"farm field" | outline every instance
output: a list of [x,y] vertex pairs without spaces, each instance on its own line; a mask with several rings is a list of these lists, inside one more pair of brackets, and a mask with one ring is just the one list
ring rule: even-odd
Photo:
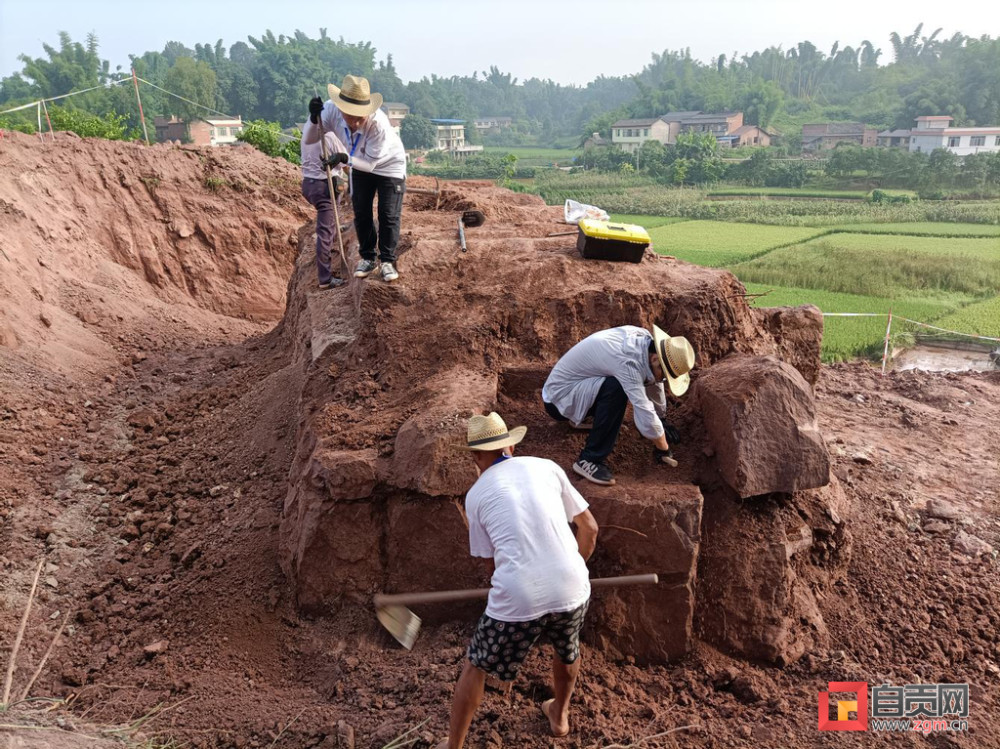
[[867,197],[868,193],[862,190],[846,191],[827,190],[804,188],[731,187],[715,189],[707,191],[708,197],[786,197],[817,198],[863,200]]
[[[760,197],[809,198],[843,200],[865,200],[871,193],[865,190],[840,190],[803,187],[791,188],[769,187],[722,187],[707,191],[708,197]],[[881,190],[887,195],[891,196],[904,195],[911,198],[915,198],[917,193],[907,190]]]
[[[700,264],[731,269],[745,284],[750,294],[764,294],[750,302],[760,307],[813,304],[826,313],[889,313],[967,333],[1000,336],[1000,227],[989,224],[914,222],[839,224],[802,227],[699,220],[662,223],[664,217],[616,213],[615,219],[648,227],[655,251]],[[880,354],[885,330],[885,317],[827,317],[822,354],[827,362]],[[893,325],[894,336],[912,336],[915,326]]]
[[648,230],[661,226],[678,223],[688,220],[684,218],[644,215],[610,214],[610,220],[615,222],[641,225]]
[[581,151],[577,149],[568,149],[533,147],[516,147],[488,146],[484,148],[484,153],[495,154],[511,154],[517,157],[519,166],[549,166],[554,163],[564,166],[570,166],[573,160]]
[[1000,337],[1000,296],[995,296],[990,299],[966,306],[935,321],[938,326],[962,332],[966,332],[993,337]]
[[687,261],[714,267],[726,267],[779,247],[807,240],[824,232],[820,229],[801,227],[790,227],[695,220],[665,225],[654,226],[650,231],[651,240],[657,253],[673,255]]
[[1000,237],[1000,225],[939,222],[913,222],[911,223],[871,223],[853,224],[837,227],[834,231],[843,232],[873,234],[888,234],[918,236],[977,237]]
[[[992,239],[962,240],[904,237],[914,243],[899,243],[897,237],[887,236],[837,234],[825,236],[816,240],[773,250],[750,261],[727,266],[746,281],[893,298],[910,294],[931,298],[957,297],[966,303],[995,293],[1000,287],[1000,252],[994,252],[991,259],[989,245],[996,245]],[[957,242],[976,242],[983,246],[967,248],[952,247]],[[887,240],[884,246],[877,245],[880,239]]]

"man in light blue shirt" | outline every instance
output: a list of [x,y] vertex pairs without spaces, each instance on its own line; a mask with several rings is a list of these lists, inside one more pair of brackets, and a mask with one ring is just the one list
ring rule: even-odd
[[543,387],[542,398],[546,410],[554,419],[570,422],[575,428],[584,428],[585,419],[594,419],[586,444],[573,468],[576,473],[597,484],[612,485],[615,481],[612,473],[604,462],[613,450],[628,403],[633,406],[635,424],[640,433],[652,442],[657,460],[676,467],[668,439],[677,440],[676,430],[665,425],[666,405],[665,382],[674,396],[681,396],[687,391],[690,380],[689,373],[695,362],[695,352],[685,337],[669,335],[654,324],[652,333],[636,326],[622,326],[594,333],[570,349],[555,365]]

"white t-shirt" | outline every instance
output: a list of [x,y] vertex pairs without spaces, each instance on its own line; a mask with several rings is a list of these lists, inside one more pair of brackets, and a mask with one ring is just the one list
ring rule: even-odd
[[534,457],[513,457],[494,464],[481,475],[466,496],[471,555],[494,559],[495,567],[485,615],[501,621],[518,622],[533,620],[546,614],[572,611],[590,598],[589,572],[568,522],[588,508],[588,504],[570,482],[563,469],[550,460]]

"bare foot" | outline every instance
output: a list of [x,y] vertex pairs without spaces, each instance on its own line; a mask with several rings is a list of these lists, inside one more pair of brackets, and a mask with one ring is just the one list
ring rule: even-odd
[[549,721],[551,734],[556,738],[564,737],[569,734],[570,730],[568,719],[565,717],[561,723],[557,723],[552,717],[550,713],[550,709],[555,701],[554,699],[550,699],[543,702],[540,707],[542,712]]

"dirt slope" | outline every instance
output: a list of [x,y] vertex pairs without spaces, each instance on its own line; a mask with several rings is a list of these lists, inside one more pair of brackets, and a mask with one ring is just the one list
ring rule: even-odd
[[262,329],[245,323],[275,322],[284,311],[286,281],[297,247],[296,231],[309,214],[298,193],[298,171],[288,163],[268,158],[249,147],[210,150],[160,145],[149,148],[136,144],[76,138],[72,133],[59,133],[56,143],[44,142],[20,133],[9,133],[0,144],[0,290],[0,346],[42,366],[79,375],[80,370],[100,374],[132,354],[123,343],[149,349],[178,334],[201,338]]
[[[455,618],[427,625],[413,653],[402,652],[379,630],[363,597],[331,618],[300,615],[291,583],[281,571],[278,529],[304,422],[298,398],[356,389],[361,400],[375,387],[404,390],[406,372],[328,369],[318,378],[305,347],[337,345],[336,297],[319,295],[304,284],[312,268],[307,230],[295,235],[308,207],[296,201],[293,169],[247,151],[187,151],[74,141],[78,159],[100,172],[140,173],[151,164],[177,160],[175,179],[193,190],[205,182],[201,159],[212,159],[256,185],[252,192],[201,190],[197,210],[218,216],[244,204],[243,221],[276,222],[300,251],[270,250],[262,241],[240,246],[262,286],[251,304],[228,272],[206,271],[195,284],[150,281],[142,264],[124,260],[108,235],[79,228],[64,266],[112,269],[79,286],[79,303],[129,304],[121,317],[104,316],[96,334],[71,313],[59,314],[69,330],[51,344],[35,320],[42,303],[30,292],[45,278],[77,288],[61,268],[29,265],[31,243],[38,243],[50,192],[70,188],[24,184],[43,167],[35,141],[0,150],[0,197],[25,215],[4,208],[2,241],[18,272],[0,281],[18,302],[3,310],[16,344],[0,348],[0,536],[0,633],[6,645],[14,635],[37,558],[48,560],[14,682],[23,687],[67,609],[73,625],[31,693],[70,698],[74,714],[102,724],[128,723],[164,704],[143,730],[200,747],[338,747],[349,725],[359,747],[377,747],[417,725],[418,747],[444,735],[451,691],[476,608],[454,611]],[[994,556],[967,539],[1000,547],[999,465],[1000,381],[996,375],[876,375],[861,365],[824,368],[817,384],[818,416],[852,512],[853,555],[839,583],[813,590],[831,638],[783,670],[722,655],[695,634],[691,655],[670,665],[641,667],[587,647],[571,737],[559,746],[596,747],[635,742],[672,728],[690,727],[643,743],[642,747],[999,746],[997,688],[1000,671],[1000,585]],[[877,682],[967,681],[973,684],[969,734],[923,738],[918,735],[820,734],[816,729],[816,693],[831,679]],[[456,253],[452,214],[419,211],[426,204],[408,197],[404,244],[425,249],[401,260],[401,284],[388,290],[372,279],[364,314],[392,316],[421,305],[421,287],[407,284],[420,263],[440,275],[463,263],[484,274],[489,268]],[[550,747],[536,704],[547,696],[547,663],[536,653],[509,695],[488,694],[472,737],[472,747]],[[269,333],[249,316],[276,320],[264,303],[266,294],[282,294],[289,276],[303,283],[290,299],[296,314],[331,321],[322,335],[301,337],[290,321]],[[163,212],[149,225],[115,210],[139,188],[119,192],[113,181],[76,199],[173,247]],[[545,220],[512,228],[509,236],[470,233],[470,255],[490,244],[563,247],[541,236],[554,228]],[[519,342],[505,327],[480,333],[497,356]],[[625,439],[623,467],[640,467],[633,434]],[[481,187],[455,188],[447,208],[457,208]],[[383,356],[377,337],[358,344]],[[0,729],[0,737],[22,742],[24,734]],[[360,294],[358,285],[331,294]]]

